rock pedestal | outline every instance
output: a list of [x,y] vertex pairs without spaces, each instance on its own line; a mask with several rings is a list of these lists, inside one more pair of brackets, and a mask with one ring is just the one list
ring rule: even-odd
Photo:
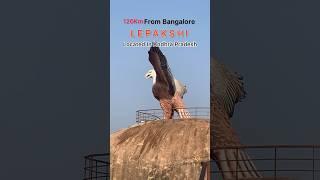
[[198,119],[189,119],[187,120],[178,120],[173,122],[155,121],[150,122],[137,126],[121,130],[112,134],[111,135],[111,167],[110,171],[112,180],[123,180],[128,179],[132,180],[151,179],[189,180],[199,179],[201,170],[201,162],[209,160],[209,121]]

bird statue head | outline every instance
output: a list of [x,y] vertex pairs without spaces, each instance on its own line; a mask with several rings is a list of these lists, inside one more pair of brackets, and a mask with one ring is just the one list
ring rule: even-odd
[[147,79],[154,78],[156,77],[156,73],[154,69],[150,69],[145,75],[146,80]]
[[150,69],[145,75],[145,78],[148,79],[152,78],[153,84],[155,84],[156,78],[156,73],[154,69]]

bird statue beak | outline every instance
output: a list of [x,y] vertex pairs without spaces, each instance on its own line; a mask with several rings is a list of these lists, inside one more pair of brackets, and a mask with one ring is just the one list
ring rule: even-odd
[[148,72],[146,75],[145,73],[145,78],[148,79],[150,78],[150,74]]

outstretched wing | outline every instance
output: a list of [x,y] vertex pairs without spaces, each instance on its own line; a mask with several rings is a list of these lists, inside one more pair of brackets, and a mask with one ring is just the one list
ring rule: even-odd
[[[169,94],[173,96],[175,94],[176,88],[175,89],[174,79],[169,66],[166,58],[163,54],[159,48],[160,47],[151,47],[150,50],[151,52],[155,52],[158,56],[160,61],[160,67],[167,81],[169,89]],[[158,71],[155,68],[156,72]],[[157,73],[157,77],[158,79],[158,75]]]
[[215,59],[211,59],[211,80],[212,82],[211,93],[217,101],[222,107],[229,116],[230,117],[234,116],[233,115],[234,109],[235,104],[242,100],[241,99],[245,98],[246,93],[244,89],[243,81],[243,77],[240,75],[227,69],[224,65],[220,63]]

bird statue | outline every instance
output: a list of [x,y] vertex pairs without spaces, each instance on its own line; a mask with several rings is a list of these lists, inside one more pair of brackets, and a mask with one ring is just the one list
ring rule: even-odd
[[224,179],[258,178],[262,177],[246,152],[242,149],[236,149],[220,148],[223,147],[232,146],[232,147],[241,145],[239,138],[232,127],[230,119],[232,118],[234,111],[235,104],[245,98],[246,94],[245,89],[244,91],[243,77],[237,73],[231,71],[215,59],[211,59],[211,66],[210,101],[211,111],[210,116],[211,121],[210,126],[211,142],[211,150],[210,154],[217,164],[221,172]]
[[168,120],[172,119],[175,110],[178,113],[179,117],[185,119],[190,117],[189,113],[185,107],[183,100],[176,90],[175,82],[166,58],[158,47],[151,47],[148,53],[149,55],[149,61],[152,65],[155,72],[155,81],[152,87],[153,96],[158,100],[163,111],[164,116],[164,120],[168,121]]
[[[187,92],[187,88],[186,85],[185,85],[181,82],[175,78],[174,77],[174,82],[176,89],[176,93],[183,99],[184,94],[188,93]],[[145,78],[148,79],[152,79],[154,85],[156,81],[156,73],[154,69],[150,69],[145,75]]]

